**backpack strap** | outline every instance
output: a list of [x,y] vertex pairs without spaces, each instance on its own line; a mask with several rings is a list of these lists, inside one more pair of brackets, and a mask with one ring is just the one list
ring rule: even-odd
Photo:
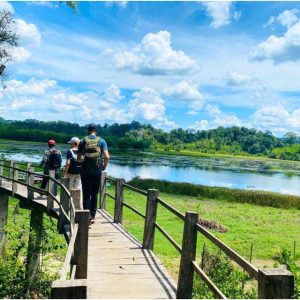
[[77,158],[72,149],[69,149],[71,153],[73,159],[76,160]]

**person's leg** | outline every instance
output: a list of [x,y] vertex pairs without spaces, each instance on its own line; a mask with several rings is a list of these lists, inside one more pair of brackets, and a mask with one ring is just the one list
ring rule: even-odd
[[88,175],[82,174],[81,175],[82,188],[83,198],[83,209],[89,209],[90,211],[90,198],[91,192],[90,185],[91,187],[90,181],[90,177]]
[[[58,180],[60,179],[60,171],[61,170],[57,169],[55,171],[55,179]],[[57,183],[54,183],[54,195],[57,196],[58,190],[58,188]]]
[[[41,185],[41,189],[44,189],[45,191],[48,182],[48,178],[44,177],[43,178]],[[48,168],[44,168],[44,175],[49,175],[49,170]]]
[[75,188],[73,187],[74,183],[74,175],[73,174],[69,174],[69,173],[65,176],[68,178],[70,178],[70,189],[71,189]]
[[76,189],[81,189],[81,180],[80,175],[74,175],[74,179],[73,188]]
[[100,174],[97,174],[92,176],[92,180],[91,199],[91,217],[94,218],[95,218],[97,207],[97,198],[100,186]]

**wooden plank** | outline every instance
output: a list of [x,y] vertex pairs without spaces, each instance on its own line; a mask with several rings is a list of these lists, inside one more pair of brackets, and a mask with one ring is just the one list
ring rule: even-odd
[[57,280],[52,283],[51,292],[51,298],[54,299],[86,299],[87,297],[87,284],[86,280],[80,280],[76,279],[78,280]]
[[7,194],[3,193],[1,193],[0,196],[0,242],[4,239],[5,233],[5,226],[7,225],[8,211],[8,203],[9,197]]

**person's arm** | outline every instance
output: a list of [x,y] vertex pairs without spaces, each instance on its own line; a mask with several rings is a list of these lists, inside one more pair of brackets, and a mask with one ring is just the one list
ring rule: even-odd
[[40,164],[41,167],[45,166],[47,162],[48,158],[48,152],[47,149],[44,153],[43,158]]
[[108,164],[110,158],[108,150],[103,150],[104,157],[102,169],[104,171],[106,168]]
[[77,161],[81,162],[82,161],[84,160],[83,147],[84,147],[83,142],[82,140],[79,144],[78,148],[77,157]]
[[65,170],[64,177],[66,177],[67,176],[70,165],[70,159],[67,159],[66,162],[65,166]]
[[103,152],[104,157],[103,161],[102,170],[104,171],[107,167],[110,157],[108,150],[107,144],[105,140],[101,139],[100,142],[100,147],[102,154]]

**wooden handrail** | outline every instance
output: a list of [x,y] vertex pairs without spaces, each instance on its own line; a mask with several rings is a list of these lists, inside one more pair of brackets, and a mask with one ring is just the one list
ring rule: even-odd
[[66,254],[64,262],[60,275],[60,280],[65,280],[67,279],[67,275],[71,261],[73,255],[75,242],[77,237],[78,229],[78,224],[75,224],[74,227],[73,234],[68,246],[67,254]]

